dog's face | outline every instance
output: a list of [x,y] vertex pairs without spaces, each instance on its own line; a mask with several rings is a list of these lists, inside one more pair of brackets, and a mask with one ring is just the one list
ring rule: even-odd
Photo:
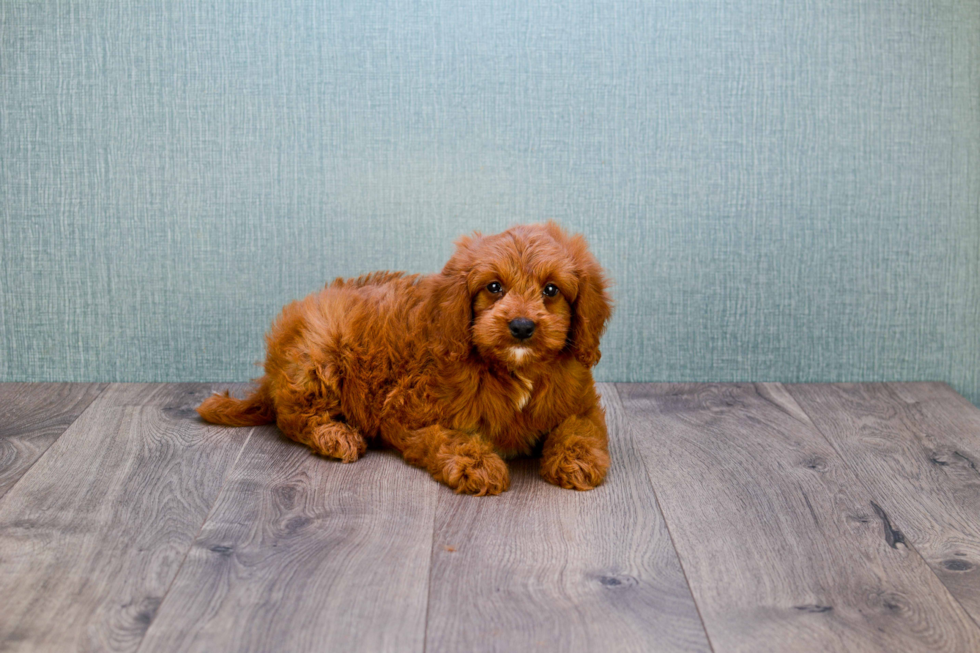
[[[444,301],[448,328],[463,329],[454,339],[460,346],[473,349],[484,359],[498,361],[511,369],[519,369],[542,361],[551,360],[567,349],[589,367],[599,360],[598,342],[612,309],[605,277],[581,236],[569,236],[556,224],[550,222],[542,225],[517,226],[498,235],[465,237],[457,241],[457,251],[442,273],[454,290],[447,295],[455,298],[455,303]],[[449,317],[454,313],[456,318],[456,328]]]

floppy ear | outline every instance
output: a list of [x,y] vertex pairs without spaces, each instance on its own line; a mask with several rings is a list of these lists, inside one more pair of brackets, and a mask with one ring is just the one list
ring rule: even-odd
[[569,337],[571,351],[579,361],[588,367],[594,366],[600,359],[599,341],[605,329],[606,324],[612,313],[612,301],[608,291],[610,283],[606,278],[603,270],[589,250],[585,239],[577,233],[569,240],[568,248],[575,265],[575,270],[579,283],[578,293],[573,304],[573,314]]
[[432,296],[428,318],[434,331],[434,349],[438,355],[450,361],[461,360],[468,356],[471,348],[472,301],[467,282],[469,267],[471,238],[464,236],[456,241],[456,251],[439,274],[435,276],[435,287]]

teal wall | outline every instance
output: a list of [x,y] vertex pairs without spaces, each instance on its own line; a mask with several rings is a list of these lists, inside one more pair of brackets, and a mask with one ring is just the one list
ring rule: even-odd
[[616,282],[617,309],[596,375],[602,380],[945,380],[976,403],[980,398],[980,5],[975,1],[869,0],[671,0],[660,2],[519,0],[334,2],[77,0],[37,2],[3,1],[0,13],[0,380],[243,380],[256,375],[263,333],[283,303],[319,288],[326,279],[378,269],[438,270],[457,234],[552,218],[586,234]]

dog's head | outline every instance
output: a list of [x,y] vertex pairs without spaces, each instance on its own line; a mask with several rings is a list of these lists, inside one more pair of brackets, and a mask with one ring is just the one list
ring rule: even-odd
[[513,370],[552,358],[566,351],[590,368],[600,359],[599,341],[612,310],[608,289],[609,283],[581,235],[570,236],[554,222],[542,224],[517,226],[497,235],[483,236],[478,233],[460,238],[456,243],[456,251],[439,276],[440,287],[437,307],[433,318],[442,337],[443,354],[451,358],[462,358],[474,351],[485,359],[497,360]]

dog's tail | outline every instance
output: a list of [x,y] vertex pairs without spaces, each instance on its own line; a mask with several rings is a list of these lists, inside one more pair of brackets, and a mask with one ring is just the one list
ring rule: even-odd
[[227,390],[222,394],[215,393],[203,401],[196,410],[205,421],[217,424],[231,426],[250,426],[267,424],[276,421],[276,416],[272,402],[263,382],[254,392],[244,399],[238,399],[230,396]]

